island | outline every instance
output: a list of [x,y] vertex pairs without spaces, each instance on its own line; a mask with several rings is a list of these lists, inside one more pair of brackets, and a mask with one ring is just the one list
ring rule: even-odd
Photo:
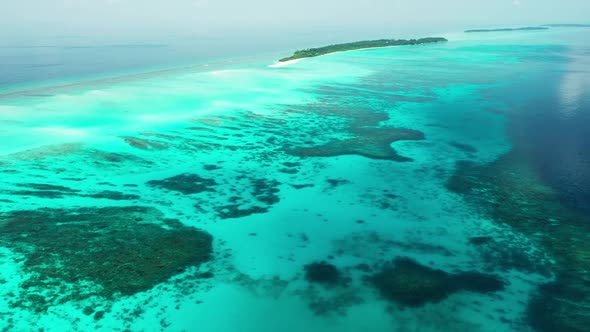
[[521,31],[527,31],[546,30],[550,28],[544,26],[542,27],[531,27],[511,28],[507,28],[487,29],[476,29],[463,31],[466,33],[471,33],[492,32],[500,32]]
[[546,24],[542,26],[551,27],[590,27],[590,24]]
[[413,39],[406,40],[404,39],[386,39],[362,41],[354,42],[350,43],[336,44],[317,48],[313,48],[295,51],[293,55],[279,60],[279,62],[283,62],[305,58],[315,57],[332,53],[370,48],[389,47],[394,46],[413,45],[433,43],[446,42],[447,39],[440,37],[427,37],[429,38]]

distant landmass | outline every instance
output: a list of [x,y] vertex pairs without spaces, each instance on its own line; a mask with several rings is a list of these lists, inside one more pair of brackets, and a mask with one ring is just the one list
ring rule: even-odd
[[590,24],[546,24],[542,26],[551,27],[590,27]]
[[412,45],[445,42],[448,40],[441,37],[429,37],[427,38],[403,40],[405,39],[386,39],[362,41],[354,42],[350,43],[336,44],[317,48],[313,48],[295,51],[293,55],[279,60],[279,62],[284,62],[299,59],[319,56],[332,53],[338,52],[355,50],[369,48],[388,47],[393,46]]
[[521,31],[528,31],[541,30],[545,30],[550,29],[546,26],[541,26],[543,27],[531,27],[511,28],[507,28],[487,29],[480,29],[466,30],[465,33],[470,33],[489,32],[500,32]]

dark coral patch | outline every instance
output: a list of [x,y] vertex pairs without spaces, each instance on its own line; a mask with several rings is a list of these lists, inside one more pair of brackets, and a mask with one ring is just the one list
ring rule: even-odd
[[54,209],[42,209],[27,211],[16,211],[0,214],[0,240],[8,248],[25,256],[23,269],[31,275],[21,284],[22,294],[11,304],[41,311],[54,304],[97,296],[112,298],[119,294],[128,295],[147,290],[166,280],[189,266],[196,266],[211,259],[212,239],[210,235],[192,227],[169,223],[167,228],[161,227],[162,214],[153,208],[137,207],[110,207],[106,208]]
[[147,182],[148,185],[165,189],[172,191],[177,191],[186,195],[199,193],[207,191],[214,191],[213,187],[217,185],[216,180],[201,177],[195,174],[182,174],[161,180],[152,180]]
[[401,162],[406,161],[411,161],[411,159],[406,157],[400,156],[391,146],[392,143],[402,140],[420,140],[424,139],[424,135],[421,131],[399,128],[357,128],[353,131],[358,137],[348,139],[331,141],[323,145],[312,147],[305,147],[297,148],[287,151],[289,154],[301,157],[329,157],[345,155],[360,155],[369,158],[376,159],[389,160]]
[[391,263],[384,265],[381,270],[369,278],[370,283],[377,288],[381,296],[388,300],[403,306],[418,307],[430,302],[435,303],[439,302],[456,292],[464,290],[484,293],[498,291],[504,289],[504,283],[495,276],[474,272],[464,272],[453,274],[421,265],[410,258],[397,258]]
[[304,266],[305,272],[305,277],[308,282],[314,283],[318,283],[328,285],[333,285],[337,284],[341,282],[341,273],[338,268],[334,265],[323,261],[320,262],[315,262]]

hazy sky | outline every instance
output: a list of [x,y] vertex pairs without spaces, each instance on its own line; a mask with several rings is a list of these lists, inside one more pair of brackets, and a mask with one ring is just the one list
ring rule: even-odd
[[424,27],[439,28],[443,27],[458,28],[483,27],[489,25],[513,25],[564,22],[590,23],[590,0],[399,0],[294,0],[290,1],[270,0],[0,0],[0,34],[11,36],[44,34],[71,35],[95,35],[128,36],[180,34],[195,35],[215,35],[234,31],[249,32],[288,31],[295,30],[312,32],[333,29],[353,30],[358,29],[377,29],[383,27],[407,28]]

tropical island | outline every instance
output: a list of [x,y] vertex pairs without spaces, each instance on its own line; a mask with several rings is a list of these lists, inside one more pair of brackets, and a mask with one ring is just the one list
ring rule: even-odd
[[279,62],[283,62],[305,58],[315,57],[332,53],[370,48],[389,47],[394,46],[413,45],[444,42],[448,40],[441,37],[427,37],[429,38],[413,39],[406,40],[404,39],[386,39],[362,41],[354,42],[350,43],[336,44],[317,48],[313,48],[295,51],[293,55],[279,60]]
[[590,27],[590,24],[546,24],[542,26],[551,27]]
[[466,33],[471,33],[490,32],[500,32],[521,31],[530,31],[541,30],[545,30],[550,29],[547,27],[523,27],[519,28],[507,28],[487,29],[476,29],[463,31]]

